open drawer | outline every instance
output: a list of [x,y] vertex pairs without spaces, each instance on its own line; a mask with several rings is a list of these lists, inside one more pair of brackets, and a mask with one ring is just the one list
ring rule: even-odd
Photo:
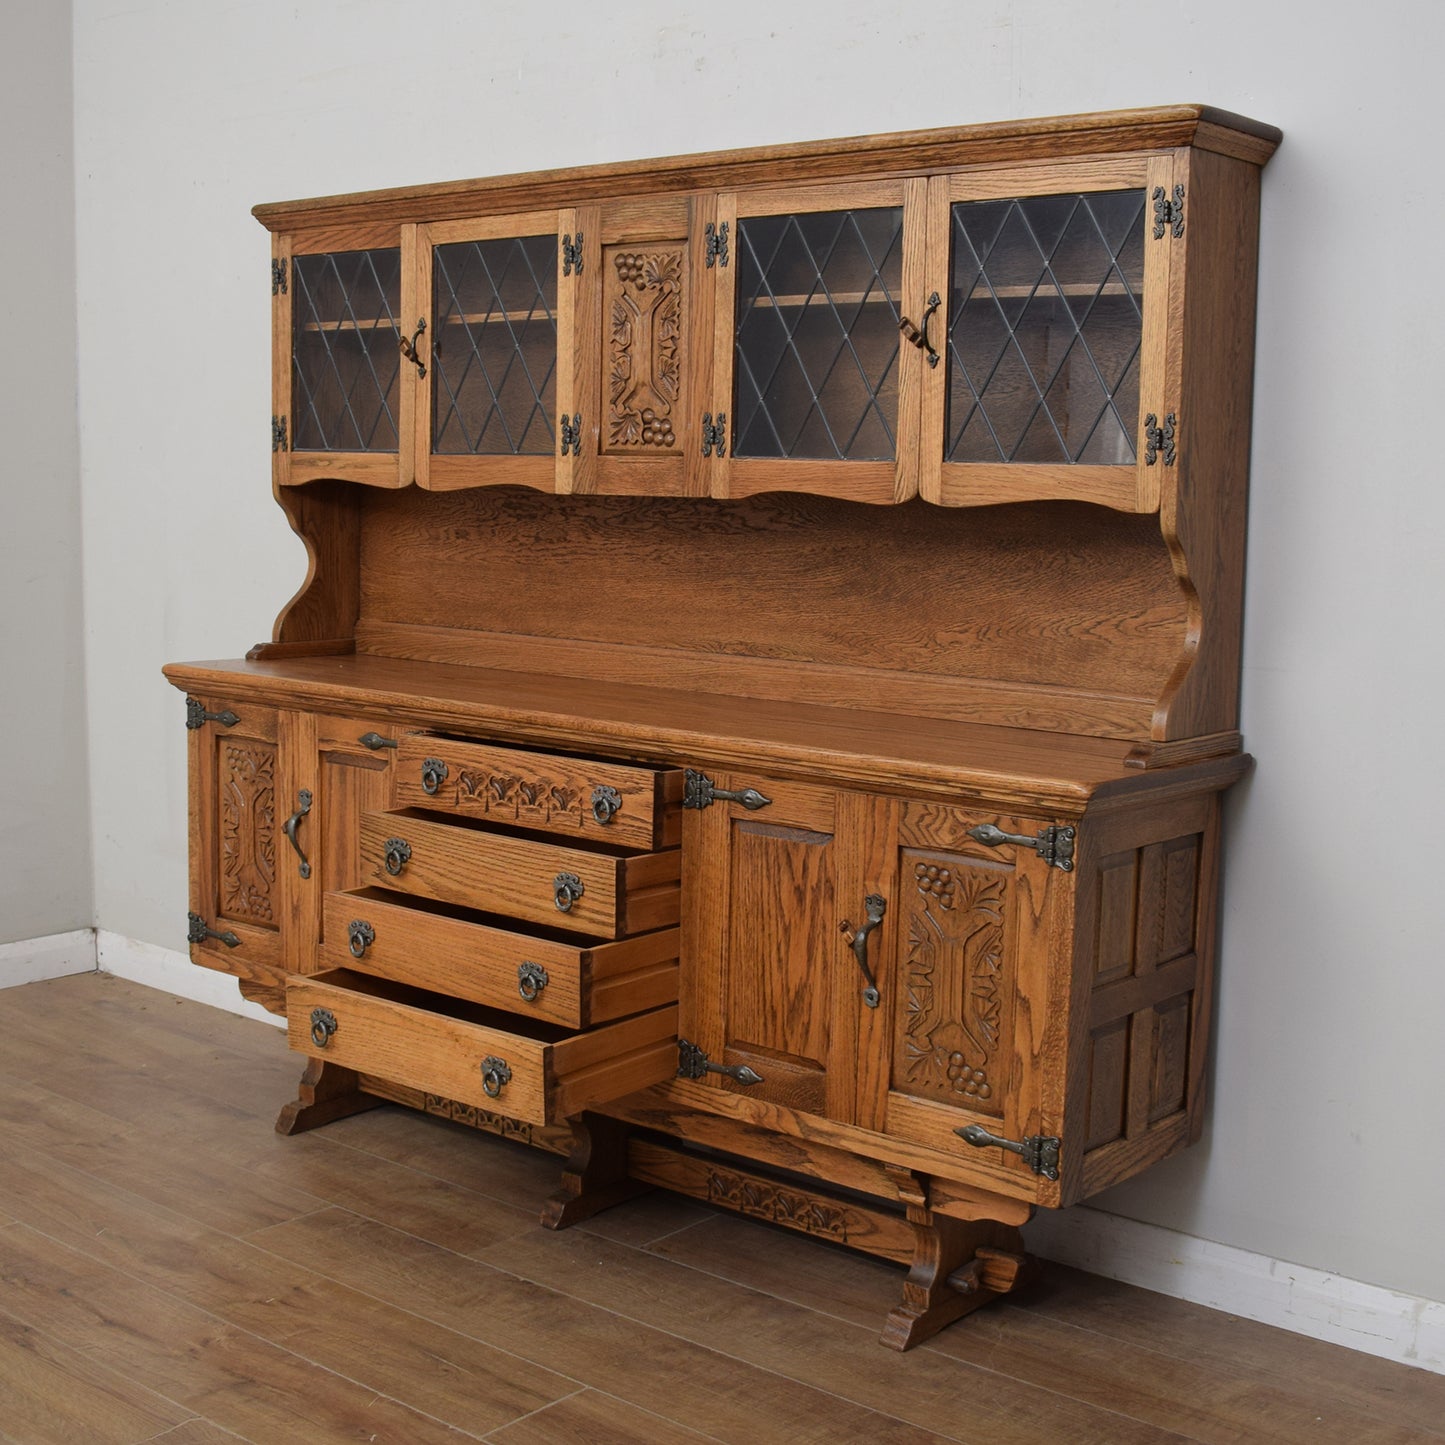
[[362,1073],[405,1082],[418,1089],[525,1122],[542,1125],[558,1123],[592,1105],[603,1103],[674,1076],[677,1069],[677,1010],[675,1004],[579,1033],[343,969],[308,977],[292,977],[287,984],[288,1039],[292,1048]]
[[590,940],[539,926],[520,928],[509,921],[444,904],[371,889],[325,895],[323,966],[349,969],[573,1028],[585,1028],[677,1000],[679,931],[674,927],[615,942]]

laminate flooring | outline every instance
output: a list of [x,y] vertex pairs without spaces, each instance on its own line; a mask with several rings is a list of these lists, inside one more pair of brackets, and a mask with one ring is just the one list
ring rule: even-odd
[[0,1439],[30,1445],[376,1442],[489,1441],[510,1445],[723,1441],[749,1445],[1083,1442],[1445,1442],[1445,1378],[1049,1264],[1040,1281],[900,1357],[875,1342],[902,1278],[896,1267],[654,1192],[556,1235],[535,1223],[559,1170],[557,1158],[391,1105],[288,1140],[273,1134],[275,1112],[293,1096],[301,1066],[277,1029],[96,973],[0,990]]

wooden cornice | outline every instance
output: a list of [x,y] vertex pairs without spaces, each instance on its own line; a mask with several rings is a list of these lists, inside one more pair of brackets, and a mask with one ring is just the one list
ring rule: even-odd
[[1278,128],[1202,105],[1179,105],[985,124],[705,153],[362,192],[255,206],[253,213],[270,232],[285,232],[365,221],[423,222],[645,194],[710,191],[777,182],[824,181],[865,171],[871,176],[941,172],[972,165],[1198,147],[1263,166],[1282,139]]

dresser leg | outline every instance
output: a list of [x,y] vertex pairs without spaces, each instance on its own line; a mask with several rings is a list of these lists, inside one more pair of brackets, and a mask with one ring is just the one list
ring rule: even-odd
[[913,1183],[899,1188],[915,1238],[913,1262],[903,1285],[903,1300],[887,1316],[880,1343],[894,1350],[905,1351],[935,1335],[943,1327],[1021,1285],[1036,1271],[1035,1263],[1023,1253],[1021,1232],[1015,1227],[988,1220],[963,1220],[939,1214],[927,1207],[926,1181],[913,1176]]
[[382,1104],[385,1100],[360,1091],[357,1072],[329,1062],[310,1057],[300,1080],[297,1099],[282,1108],[275,1125],[276,1132],[286,1135],[303,1132]]
[[573,1147],[564,1167],[561,1187],[543,1206],[541,1222],[544,1227],[556,1230],[567,1228],[652,1187],[628,1177],[627,1124],[589,1112],[571,1120]]

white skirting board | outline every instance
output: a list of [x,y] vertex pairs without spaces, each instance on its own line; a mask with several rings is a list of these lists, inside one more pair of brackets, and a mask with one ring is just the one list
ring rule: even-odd
[[[1043,1211],[1027,1228],[1028,1247],[1044,1258],[1294,1332],[1445,1374],[1445,1305],[1081,1206],[1064,1211]],[[102,971],[279,1026],[281,1020],[241,997],[236,982],[223,974],[191,964],[183,954],[100,930],[97,935],[98,966]]]
[[79,973],[95,971],[97,967],[96,934],[90,927],[64,933],[0,945],[0,989]]

